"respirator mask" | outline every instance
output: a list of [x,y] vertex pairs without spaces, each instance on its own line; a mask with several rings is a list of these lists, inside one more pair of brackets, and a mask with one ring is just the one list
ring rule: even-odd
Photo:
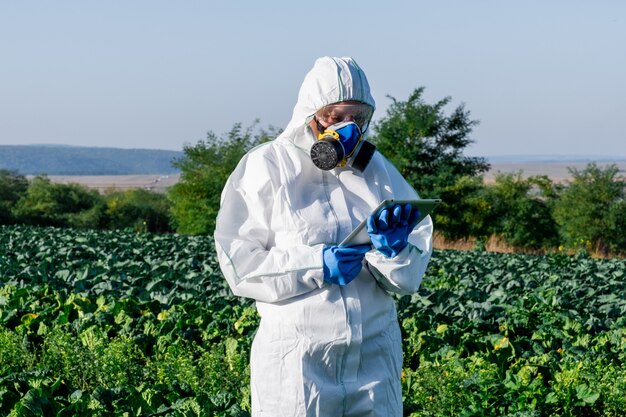
[[[318,140],[311,148],[310,155],[313,162],[319,169],[330,170],[339,167],[349,166],[359,171],[363,171],[371,160],[376,148],[373,144],[364,140],[361,126],[367,126],[374,110],[368,105],[360,104],[339,104],[327,106],[315,115],[319,131]],[[322,121],[328,124],[333,123],[327,127],[323,126]]]

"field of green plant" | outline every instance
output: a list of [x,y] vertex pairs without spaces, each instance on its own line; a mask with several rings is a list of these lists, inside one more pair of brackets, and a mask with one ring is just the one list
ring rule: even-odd
[[[258,320],[252,302],[232,296],[219,272],[211,238],[112,231],[84,231],[4,225],[0,229],[0,416],[249,416],[248,359],[250,345]],[[398,297],[398,309],[404,336],[404,398],[406,416],[626,416],[626,262],[622,260],[596,260],[582,254],[574,257],[497,254],[482,252],[436,251],[419,295]]]

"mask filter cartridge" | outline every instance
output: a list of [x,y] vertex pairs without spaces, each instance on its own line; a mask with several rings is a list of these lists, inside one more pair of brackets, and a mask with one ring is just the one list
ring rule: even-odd
[[329,127],[324,132],[319,135],[319,139],[312,147],[310,153],[312,161],[319,169],[326,170],[330,170],[336,167],[350,166],[360,171],[363,171],[371,159],[375,151],[375,145],[363,140],[361,132],[358,126],[353,122],[344,122]]

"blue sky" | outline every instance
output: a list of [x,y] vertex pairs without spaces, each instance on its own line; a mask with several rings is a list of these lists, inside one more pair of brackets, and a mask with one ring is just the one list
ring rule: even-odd
[[268,0],[261,2],[226,1],[96,0],[16,1],[0,0],[0,144],[45,143],[133,148],[179,149],[206,137],[208,130],[222,136],[238,121],[247,127],[260,118],[260,126],[284,127],[289,120],[302,79],[319,55],[354,56],[368,76],[378,106],[374,119],[382,117],[390,103],[388,95],[404,101],[416,87],[425,86],[425,101],[433,102],[450,95],[452,108],[462,103],[481,124],[475,128],[468,154],[485,156],[504,155],[605,155],[626,156],[626,1],[616,0],[580,1],[575,0],[513,1],[460,0],[440,1],[359,1],[352,4],[334,1],[303,2]]

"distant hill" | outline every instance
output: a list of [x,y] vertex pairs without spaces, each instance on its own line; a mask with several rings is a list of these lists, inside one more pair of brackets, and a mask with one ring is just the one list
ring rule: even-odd
[[16,170],[22,175],[126,175],[149,174],[171,174],[179,172],[171,164],[174,158],[184,156],[182,151],[157,150],[153,149],[132,149],[88,147],[57,145],[0,145],[0,169]]
[[588,163],[592,162],[601,163],[609,163],[626,162],[626,155],[590,155],[586,156],[578,155],[496,155],[486,157],[489,162],[494,164],[511,163],[515,164],[520,163],[545,163],[549,164],[554,163]]

